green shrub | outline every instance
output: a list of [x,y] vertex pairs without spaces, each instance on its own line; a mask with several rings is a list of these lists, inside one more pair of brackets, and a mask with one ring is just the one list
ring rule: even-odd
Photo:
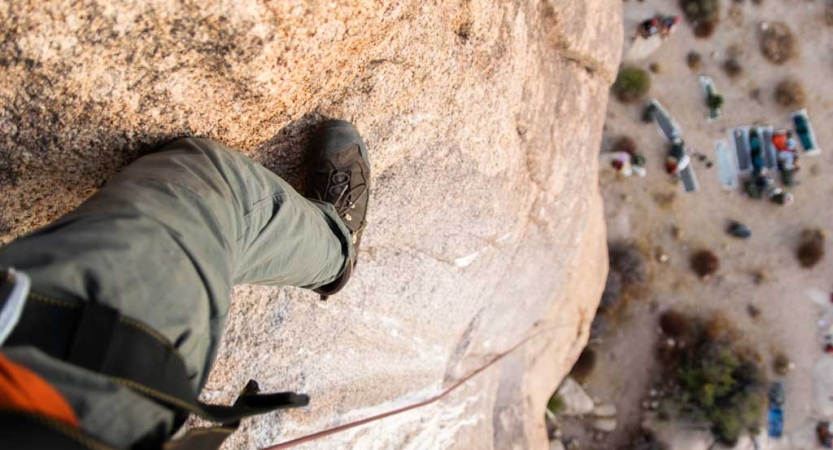
[[638,99],[650,90],[651,84],[650,76],[648,72],[640,68],[630,66],[621,69],[613,86],[613,89],[620,101],[625,102],[630,102]]
[[740,342],[740,334],[726,317],[718,315],[710,318],[689,317],[687,323],[691,324],[691,335],[685,346],[677,346],[672,350],[664,349],[665,354],[661,360],[668,375],[674,378],[679,388],[679,395],[676,399],[692,418],[708,422],[715,437],[721,442],[729,446],[734,445],[744,432],[753,432],[759,429],[765,403],[765,389],[766,383],[759,356]]
[[547,409],[553,414],[557,414],[561,412],[565,407],[565,403],[563,399],[560,394],[556,391],[549,400],[547,405]]

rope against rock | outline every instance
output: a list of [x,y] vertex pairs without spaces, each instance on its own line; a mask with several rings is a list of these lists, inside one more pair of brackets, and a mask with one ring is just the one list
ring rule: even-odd
[[475,377],[537,337],[567,327],[575,326],[578,322],[556,325],[542,329],[528,336],[503,352],[498,354],[485,364],[454,383],[440,393],[423,401],[366,418],[314,433],[261,449],[262,450],[279,450],[291,448],[329,436],[409,411],[423,407],[438,401],[457,389],[465,383]]

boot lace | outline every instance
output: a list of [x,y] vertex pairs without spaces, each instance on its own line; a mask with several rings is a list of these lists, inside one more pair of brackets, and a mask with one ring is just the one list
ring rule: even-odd
[[343,217],[351,222],[350,210],[355,209],[355,201],[363,195],[366,189],[366,184],[364,183],[351,187],[352,177],[352,172],[348,170],[338,170],[334,169],[330,171],[328,193],[331,198],[333,198],[332,202],[339,216]]

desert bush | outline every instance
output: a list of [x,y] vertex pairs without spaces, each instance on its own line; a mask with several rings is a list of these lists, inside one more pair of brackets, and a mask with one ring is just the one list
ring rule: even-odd
[[817,229],[805,230],[802,234],[802,239],[797,251],[797,257],[803,268],[810,268],[814,266],[823,259],[825,252],[825,233]]
[[661,314],[659,321],[662,332],[670,337],[679,338],[685,337],[691,334],[691,328],[688,316],[674,309],[670,309]]
[[615,152],[625,152],[632,155],[636,153],[637,149],[637,145],[634,139],[629,136],[624,135],[618,138],[613,145],[612,150]]
[[688,21],[694,26],[694,33],[697,37],[706,38],[713,34],[720,19],[720,0],[680,0],[680,4]]
[[690,51],[687,55],[686,60],[688,67],[693,71],[700,71],[702,64],[702,58],[701,54],[695,51]]
[[640,429],[623,447],[622,445],[621,450],[667,450],[670,448],[665,442],[659,441],[652,431],[645,429]]
[[709,340],[715,342],[731,342],[739,340],[741,336],[738,332],[732,321],[727,315],[720,313],[715,313],[706,320],[702,321],[703,325],[702,330],[703,335]]
[[623,102],[630,102],[638,99],[650,90],[651,84],[650,76],[648,72],[638,67],[629,66],[621,69],[613,86],[613,89],[619,100]]
[[649,65],[649,69],[651,73],[658,74],[663,72],[664,68],[659,62],[654,62]]
[[702,278],[707,277],[715,273],[720,268],[719,260],[713,252],[709,250],[700,250],[691,257],[691,267],[698,276]]
[[731,78],[736,78],[742,75],[744,70],[743,66],[737,58],[732,57],[726,60],[723,65],[723,69],[726,74]]
[[587,380],[593,372],[596,366],[597,358],[596,352],[592,348],[586,347],[582,352],[571,370],[570,375],[572,378],[581,383],[586,382]]
[[609,332],[621,312],[625,310],[629,301],[641,295],[648,277],[648,271],[647,264],[643,255],[636,247],[625,243],[609,244],[609,270],[607,280],[595,320],[591,326],[591,339],[601,338]]
[[715,33],[717,26],[717,22],[701,22],[694,27],[694,33],[696,37],[703,39],[709,38]]
[[620,243],[612,245],[609,250],[610,265],[611,269],[621,273],[623,285],[627,287],[643,283],[647,280],[647,265],[644,257],[640,251],[634,246]]
[[773,369],[775,373],[779,375],[784,376],[788,374],[790,369],[790,364],[791,362],[788,356],[784,352],[780,352],[775,355],[773,362]]
[[687,321],[691,326],[692,334],[686,346],[664,347],[664,358],[660,359],[667,374],[675,380],[679,388],[679,396],[675,400],[681,404],[680,411],[687,411],[691,418],[704,420],[708,422],[715,437],[726,445],[734,445],[743,432],[753,432],[759,428],[765,403],[766,383],[759,356],[741,341],[741,334],[725,316],[718,315],[708,318],[689,316]]
[[759,42],[761,50],[766,59],[775,64],[783,64],[796,56],[798,50],[796,39],[788,25],[782,22],[767,23],[767,27],[762,29]]
[[777,85],[775,92],[775,99],[778,104],[785,108],[797,108],[803,106],[806,100],[806,95],[804,87],[801,81],[795,78],[790,77],[783,80]]

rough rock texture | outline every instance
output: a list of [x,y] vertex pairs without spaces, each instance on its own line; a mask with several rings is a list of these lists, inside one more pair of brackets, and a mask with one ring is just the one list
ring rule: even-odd
[[203,396],[209,401],[229,401],[250,376],[268,390],[290,389],[308,392],[314,398],[310,408],[248,420],[225,448],[255,449],[430,397],[525,337],[534,336],[514,353],[435,404],[309,444],[303,448],[447,448],[476,449],[547,448],[543,414],[546,400],[582,350],[606,275],[605,231],[597,185],[597,157],[608,92],[621,52],[620,0],[418,2],[247,0],[220,2],[149,0],[145,2],[50,1],[30,3],[4,0],[0,4],[0,234],[5,242],[76,206],[120,167],[173,136],[206,135],[239,149],[294,182],[300,182],[303,147],[309,127],[326,116],[352,119],[364,134],[372,154],[375,190],[357,274],[344,293],[322,304],[309,292],[293,288],[237,287],[220,357]]

